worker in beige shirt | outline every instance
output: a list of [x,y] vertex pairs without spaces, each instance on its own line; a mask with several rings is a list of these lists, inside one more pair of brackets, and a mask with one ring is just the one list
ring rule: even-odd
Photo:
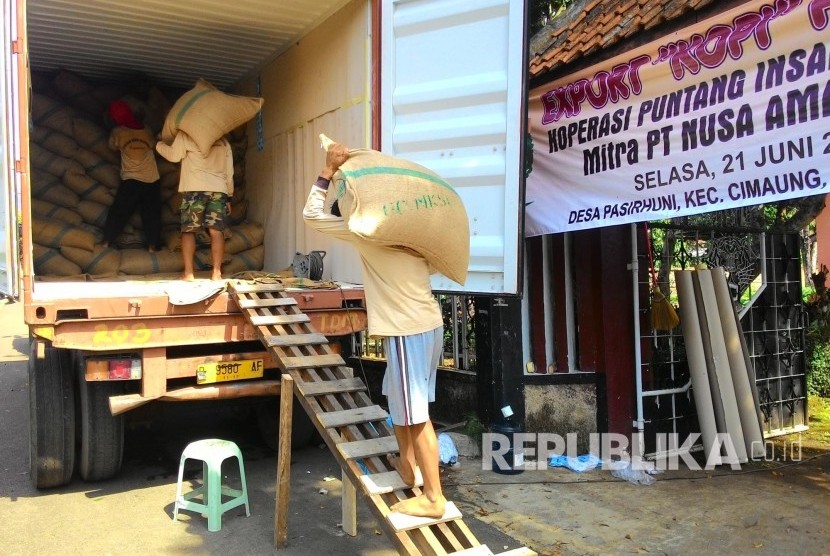
[[316,230],[349,242],[358,252],[362,265],[369,334],[374,337],[383,337],[387,361],[383,385],[400,451],[400,458],[395,458],[394,464],[406,484],[415,486],[416,466],[420,468],[423,479],[423,493],[417,497],[401,501],[392,507],[393,511],[418,516],[438,518],[443,515],[446,502],[440,485],[438,443],[428,412],[428,404],[435,399],[435,378],[443,347],[443,319],[438,304],[431,291],[429,266],[426,260],[414,251],[372,243],[350,232],[344,219],[334,210],[335,214],[324,212],[326,194],[331,178],[348,156],[348,149],[336,143],[327,150],[326,163],[308,197],[303,214],[305,221]]
[[178,190],[183,196],[181,210],[182,253],[184,265],[183,279],[189,281],[194,279],[193,261],[196,247],[195,233],[204,228],[208,230],[211,242],[212,280],[221,280],[221,266],[224,255],[224,231],[228,224],[228,217],[231,208],[230,199],[234,191],[232,151],[229,142],[223,137],[215,142],[207,153],[200,152],[195,142],[184,131],[179,131],[171,145],[161,142],[157,143],[156,149],[164,158],[172,162],[181,162],[180,181]]
[[136,118],[127,103],[121,100],[115,100],[108,106],[108,114],[116,126],[110,134],[109,143],[110,148],[120,151],[121,158],[120,175],[121,181],[107,216],[103,232],[103,242],[105,246],[113,245],[137,206],[140,211],[143,230],[149,251],[153,252],[161,248],[161,203],[160,178],[154,151],[155,139],[151,131]]

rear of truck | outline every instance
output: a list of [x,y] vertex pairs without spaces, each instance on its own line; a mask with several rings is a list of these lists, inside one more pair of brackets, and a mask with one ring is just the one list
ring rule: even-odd
[[[45,99],[53,113],[63,109],[86,130],[105,125],[80,109],[119,87],[118,76],[127,68],[139,68],[148,55],[159,63],[154,83],[163,91],[187,90],[201,76],[232,92],[265,98],[265,107],[256,120],[234,131],[235,149],[237,192],[244,190],[244,226],[261,230],[263,239],[255,257],[243,257],[229,264],[245,277],[272,276],[313,251],[326,253],[322,287],[289,287],[287,291],[317,330],[330,338],[336,351],[351,350],[353,336],[367,325],[356,259],[346,249],[307,234],[300,215],[305,196],[324,158],[321,149],[308,149],[320,131],[363,145],[369,134],[368,54],[369,2],[297,2],[284,21],[263,15],[281,38],[270,45],[250,44],[262,54],[245,53],[239,67],[230,71],[227,51],[211,75],[204,48],[159,51],[158,40],[197,36],[206,26],[227,27],[221,14],[193,14],[191,8],[171,6],[167,15],[150,5],[113,1],[111,9],[133,10],[132,23],[119,16],[115,30],[112,10],[102,7],[70,7],[48,0],[5,0],[4,10],[15,19],[5,30],[14,48],[8,64],[14,76],[5,94],[12,99],[14,153],[10,151],[12,193],[6,207],[19,210],[20,273],[25,320],[32,334],[29,368],[31,480],[38,489],[66,485],[76,472],[87,482],[110,478],[120,471],[124,444],[125,417],[138,407],[151,408],[154,403],[205,400],[242,402],[255,412],[262,432],[275,442],[276,415],[273,400],[279,393],[280,371],[224,289],[225,283],[199,279],[191,283],[178,280],[176,274],[133,266],[141,251],[122,250],[120,270],[80,264],[82,274],[70,276],[73,266],[53,264],[81,252],[77,238],[93,229],[82,210],[107,199],[79,196],[80,203],[52,209],[81,213],[85,222],[44,232],[43,207],[57,204],[55,194],[68,180],[49,175],[59,155],[54,139],[68,134],[42,125],[51,115],[42,109]],[[115,58],[102,47],[118,33],[141,33],[156,44],[155,50],[126,50]],[[68,75],[86,88],[82,96],[68,97],[55,83]],[[314,429],[302,414],[295,424],[295,441],[309,441]],[[236,41],[243,50],[251,30],[226,28],[222,41]],[[315,69],[322,64],[346,67],[321,82]],[[321,48],[336,29],[340,48]],[[323,88],[329,92],[312,98],[300,93]],[[253,9],[270,10],[270,2],[252,2]],[[99,177],[104,160],[86,174]],[[61,26],[63,36],[57,39],[49,30]],[[283,98],[289,88],[297,94]],[[83,43],[99,43],[97,50]]]

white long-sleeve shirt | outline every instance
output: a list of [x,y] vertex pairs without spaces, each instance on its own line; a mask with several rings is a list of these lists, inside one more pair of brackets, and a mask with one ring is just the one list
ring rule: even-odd
[[403,336],[430,331],[442,325],[443,321],[439,306],[432,293],[428,262],[415,252],[401,248],[387,247],[358,236],[349,231],[344,219],[324,211],[326,189],[316,185],[311,188],[303,213],[304,220],[313,228],[323,233],[349,242],[359,253],[362,265],[369,331],[370,336]]
[[181,162],[180,178],[178,192],[186,192],[195,191],[225,193],[230,196],[234,193],[232,151],[230,145],[226,139],[222,138],[215,142],[208,153],[204,154],[200,152],[196,144],[186,133],[179,131],[171,145],[161,142],[156,143],[156,150],[166,159],[171,162]]

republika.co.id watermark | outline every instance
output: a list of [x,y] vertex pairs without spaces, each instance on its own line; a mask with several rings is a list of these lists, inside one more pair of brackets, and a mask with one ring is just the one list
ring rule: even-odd
[[[590,433],[589,438],[589,454],[602,454],[601,469],[613,470],[629,467],[634,470],[653,471],[677,470],[681,468],[691,470],[712,470],[719,466],[728,465],[734,470],[740,470],[741,463],[778,460],[801,461],[802,457],[800,432],[797,439],[783,442],[780,446],[769,440],[753,443],[747,458],[741,461],[731,436],[726,433],[718,433],[713,440],[703,466],[692,454],[693,447],[702,442],[701,433],[691,433],[682,438],[677,434],[659,433],[655,435],[656,451],[646,459],[643,453],[644,435],[638,432],[630,436],[614,433]],[[578,458],[578,434],[569,432],[565,437],[555,433],[484,433],[482,437],[482,469],[489,471],[496,469],[512,469],[537,470],[548,469],[550,458],[561,456]]]

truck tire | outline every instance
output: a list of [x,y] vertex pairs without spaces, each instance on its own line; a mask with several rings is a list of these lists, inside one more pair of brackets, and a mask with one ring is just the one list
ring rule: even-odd
[[[269,448],[275,451],[278,449],[279,427],[279,397],[256,406],[256,418],[259,431],[263,440]],[[292,449],[307,446],[313,437],[316,429],[298,400],[294,399],[292,413],[292,433],[291,437]]]
[[123,457],[124,435],[124,416],[113,416],[109,407],[109,396],[124,393],[124,383],[119,381],[86,382],[84,374],[85,363],[82,357],[76,357],[79,395],[79,418],[80,440],[78,464],[81,477],[85,481],[91,482],[109,479],[117,475],[121,468]]
[[[52,488],[67,484],[71,481],[75,460],[75,429],[76,425],[74,380],[68,351],[52,347],[50,343],[35,339],[31,343],[28,367],[29,397],[30,459],[30,475],[33,486],[38,489]],[[41,347],[45,357],[38,359],[37,354]]]

